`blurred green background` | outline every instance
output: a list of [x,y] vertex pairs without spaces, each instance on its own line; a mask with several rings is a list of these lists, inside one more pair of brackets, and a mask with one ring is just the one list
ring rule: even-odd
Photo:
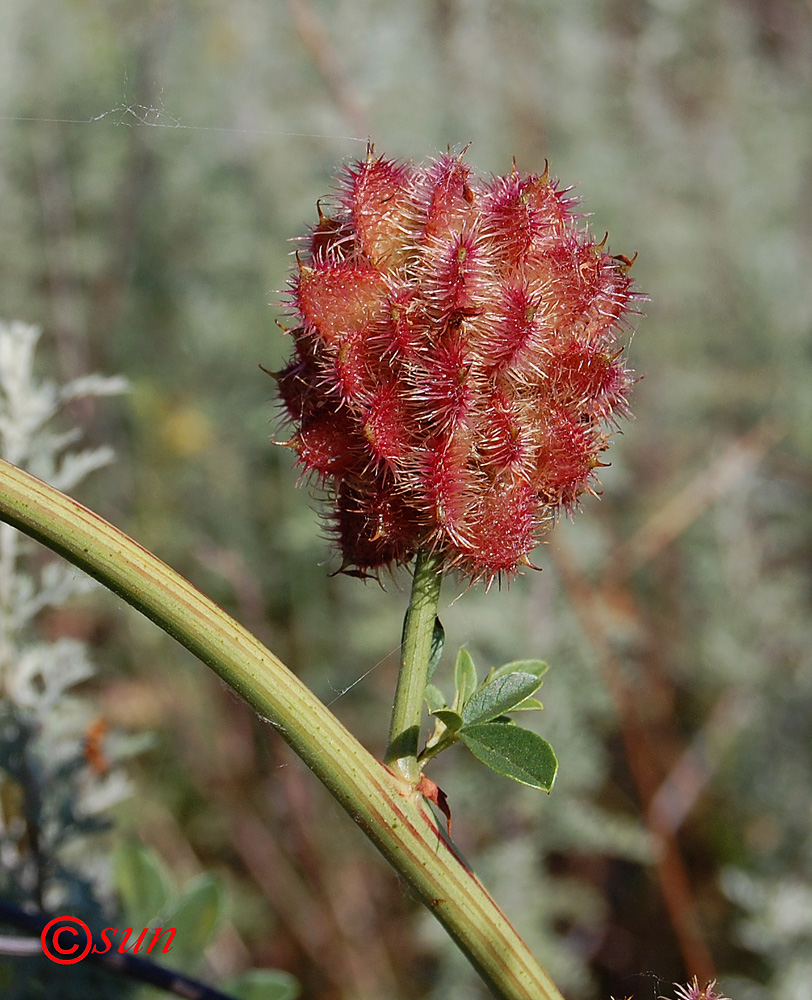
[[[275,324],[294,249],[340,164],[364,155],[367,136],[387,155],[418,160],[471,141],[469,160],[482,174],[544,170],[575,186],[597,236],[608,229],[613,253],[640,254],[632,273],[648,300],[632,323],[630,362],[642,378],[602,476],[603,496],[560,524],[534,560],[544,569],[488,596],[447,581],[441,602],[450,651],[466,643],[482,669],[519,656],[548,659],[541,727],[560,755],[560,778],[550,798],[496,778],[452,752],[432,770],[453,805],[455,839],[569,997],[654,996],[688,975],[715,976],[736,1000],[812,998],[812,696],[810,592],[812,449],[812,5],[806,0],[362,0],[216,3],[212,0],[3,0],[0,16],[0,314],[44,326],[51,373],[123,373],[133,385],[129,398],[76,409],[90,441],[115,445],[119,461],[83,489],[81,497],[195,582],[265,640],[377,754],[385,743],[408,578],[380,587],[340,576],[306,488],[297,489],[289,452],[272,446],[277,417],[273,384],[257,366],[280,367],[291,346]],[[207,958],[214,979],[254,963],[291,970],[314,1000],[484,996],[460,957],[286,747],[183,650],[108,597],[45,620],[51,634],[79,634],[95,644],[99,710],[112,726],[156,733],[156,747],[132,768],[139,795],[118,813],[118,832],[154,847],[182,879],[213,870],[227,881],[233,914]]]

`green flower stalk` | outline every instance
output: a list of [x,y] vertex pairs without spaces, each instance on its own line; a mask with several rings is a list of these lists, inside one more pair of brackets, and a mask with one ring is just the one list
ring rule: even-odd
[[431,655],[442,576],[440,560],[423,550],[419,554],[415,566],[411,598],[404,625],[401,666],[394,703],[388,746],[385,759],[386,763],[414,785],[419,779],[418,755],[421,717]]

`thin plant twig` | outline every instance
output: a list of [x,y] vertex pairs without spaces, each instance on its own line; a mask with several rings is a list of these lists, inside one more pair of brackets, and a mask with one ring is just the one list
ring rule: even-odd
[[664,720],[659,718],[656,738],[639,704],[639,699],[626,677],[608,634],[606,609],[619,600],[628,613],[639,619],[628,583],[629,577],[675,541],[691,524],[749,474],[784,434],[771,420],[765,418],[714,459],[712,469],[704,469],[649,518],[632,537],[616,546],[607,561],[608,569],[600,582],[588,581],[559,537],[551,550],[567,594],[595,654],[603,678],[617,711],[627,762],[641,802],[643,816],[656,847],[655,864],[663,897],[687,970],[706,982],[715,977],[713,960],[701,930],[691,882],[676,836],[686,812],[707,782],[709,776],[693,773],[678,822],[673,814],[676,804],[667,798],[674,790],[674,780],[696,761],[687,751],[667,777],[659,771],[657,750],[667,739],[676,746],[677,737],[663,732]]
[[785,432],[775,424],[771,418],[767,418],[730,444],[722,454],[714,457],[711,468],[705,468],[663,505],[628,539],[617,546],[608,562],[612,579],[628,575],[653,559],[676,539],[710,507],[730,491],[759,464],[770,449],[783,437]]
[[[565,590],[582,627],[583,632],[594,651],[599,670],[616,710],[626,758],[640,801],[644,818],[660,784],[660,777],[656,765],[656,744],[637,706],[633,689],[624,676],[623,669],[607,635],[599,604],[600,596],[582,573],[568,549],[558,538],[551,550]],[[699,925],[690,879],[673,831],[668,829],[656,830],[650,829],[654,851],[654,863],[664,902],[687,970],[707,982],[715,977],[714,962]]]
[[300,39],[329,92],[336,106],[356,136],[363,137],[369,134],[367,115],[360,102],[350,87],[337,53],[321,21],[307,0],[288,0],[288,6],[296,29]]

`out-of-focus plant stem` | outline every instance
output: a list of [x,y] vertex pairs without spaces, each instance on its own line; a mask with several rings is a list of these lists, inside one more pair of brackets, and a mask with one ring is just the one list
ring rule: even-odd
[[198,656],[272,725],[319,778],[442,923],[497,997],[507,1000],[562,1000],[560,993],[476,877],[443,839],[427,806],[410,782],[375,759],[295,675],[252,635],[172,569],[93,512],[21,470],[0,460],[0,518],[51,548],[114,591]]
[[417,759],[424,693],[427,682],[432,641],[442,580],[441,558],[421,549],[416,558],[411,595],[404,626],[400,666],[385,762],[414,786],[419,777],[420,769]]

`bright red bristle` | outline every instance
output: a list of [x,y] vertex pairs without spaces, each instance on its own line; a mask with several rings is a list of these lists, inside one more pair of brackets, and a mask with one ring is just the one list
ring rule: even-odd
[[424,427],[435,432],[452,430],[464,421],[470,412],[475,391],[471,374],[472,358],[463,337],[458,330],[453,330],[444,343],[436,345],[419,367],[415,366],[412,371],[414,387],[411,394],[416,406],[416,411],[421,415]]
[[467,433],[462,432],[433,442],[425,457],[420,482],[426,511],[435,526],[434,543],[445,546],[450,542],[457,545],[465,543],[468,518],[474,504],[479,484],[476,473],[471,466],[471,440]]
[[393,379],[379,387],[371,399],[364,418],[363,432],[374,457],[394,469],[408,461],[413,453],[413,420],[407,402],[401,394],[397,382]]
[[374,269],[338,262],[320,261],[316,267],[301,267],[296,292],[296,303],[306,324],[328,345],[337,347],[351,335],[382,319],[386,312],[388,300],[388,287],[381,273]]
[[299,461],[307,471],[313,472],[323,479],[330,478],[341,479],[359,465],[361,459],[359,453],[352,445],[354,435],[352,426],[343,414],[337,414],[327,411],[323,411],[309,415],[301,424],[291,443],[298,455]]
[[469,184],[470,169],[460,158],[449,155],[441,158],[425,172],[426,183],[429,193],[426,211],[425,236],[429,238],[445,238],[458,234],[473,221],[476,215],[473,209],[476,197],[472,188]]
[[487,324],[483,324],[481,335],[477,343],[479,354],[485,365],[496,373],[504,370],[515,369],[517,373],[538,372],[547,355],[547,332],[544,327],[536,318],[539,309],[538,298],[532,298],[526,286],[507,283],[501,287],[498,301],[494,303]]
[[547,413],[538,440],[538,451],[539,457],[536,484],[539,496],[546,504],[555,507],[571,507],[588,487],[590,477],[597,463],[597,456],[600,450],[591,426],[580,421],[578,415],[564,410]]
[[492,264],[486,246],[473,232],[467,231],[447,238],[428,241],[424,250],[422,266],[426,272],[422,282],[422,289],[432,321],[438,326],[446,325],[457,326],[462,320],[476,316],[482,310],[493,287],[490,275]]
[[390,270],[405,264],[417,253],[414,245],[405,237],[419,226],[419,213],[414,199],[412,169],[409,165],[370,156],[367,161],[351,172],[345,202],[352,220],[360,249],[371,263],[383,270]]
[[479,452],[483,466],[496,475],[508,472],[530,480],[535,461],[535,448],[518,402],[511,399],[505,389],[497,388],[485,402],[485,407],[480,416],[478,432]]
[[389,322],[385,328],[385,334],[389,339],[389,346],[394,354],[407,360],[414,360],[427,344],[427,323],[422,304],[414,288],[403,288],[390,295],[389,305],[390,309]]
[[514,574],[529,550],[535,545],[537,500],[535,489],[526,482],[508,479],[494,481],[478,499],[476,514],[471,520],[466,551],[468,561],[477,568],[477,575],[490,579]]
[[318,205],[319,221],[310,234],[309,244],[310,260],[323,264],[331,261],[336,262],[351,258],[356,250],[356,234],[347,218],[331,218],[323,214],[320,203]]
[[335,500],[333,528],[348,565],[342,568],[354,567],[363,574],[370,570],[374,571],[389,565],[407,562],[415,553],[418,543],[414,514],[393,489],[391,481],[384,477],[377,477],[362,490],[343,483]]
[[334,390],[336,394],[343,402],[360,407],[366,406],[375,393],[381,378],[386,376],[387,367],[382,357],[382,351],[380,342],[361,329],[346,337],[338,349],[326,355],[322,366],[324,387],[327,391]]
[[572,337],[552,347],[546,366],[548,377],[548,391],[558,406],[569,406],[586,416],[607,419],[615,412],[623,413],[629,380],[617,357],[588,342]]

